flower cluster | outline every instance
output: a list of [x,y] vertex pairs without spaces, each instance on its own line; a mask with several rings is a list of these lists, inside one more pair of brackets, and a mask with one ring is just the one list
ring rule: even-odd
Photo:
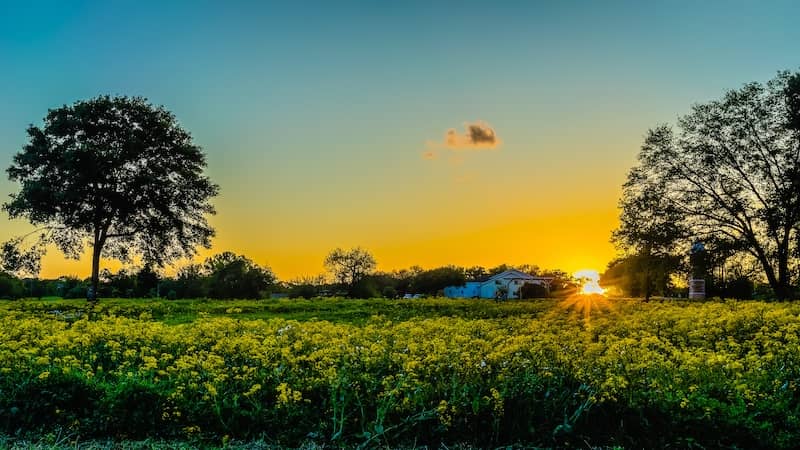
[[487,319],[424,316],[396,322],[376,315],[361,325],[320,320],[245,320],[214,314],[175,326],[153,318],[145,305],[121,315],[108,314],[65,317],[6,307],[0,314],[0,421],[10,432],[26,426],[56,424],[78,427],[87,435],[250,438],[264,432],[283,443],[295,443],[312,435],[326,441],[367,439],[377,436],[401,439],[403,433],[435,439],[448,438],[484,443],[532,442],[550,446],[554,438],[568,444],[577,433],[598,440],[618,440],[633,427],[603,417],[638,417],[644,433],[661,432],[657,447],[702,435],[702,429],[737,430],[731,439],[788,447],[800,437],[800,341],[800,304],[755,302],[649,303],[622,300],[590,316],[551,305],[547,308],[513,315]]

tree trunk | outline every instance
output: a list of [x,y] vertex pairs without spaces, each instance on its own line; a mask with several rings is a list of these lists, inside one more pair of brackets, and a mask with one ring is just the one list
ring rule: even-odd
[[97,303],[98,299],[99,279],[99,271],[100,259],[103,245],[104,245],[106,237],[104,231],[99,230],[95,232],[95,237],[93,245],[91,283],[87,296],[87,300],[91,303]]
[[652,256],[652,252],[651,247],[649,244],[645,246],[644,253],[644,286],[645,292],[644,301],[649,301],[652,294],[651,285],[651,276]]
[[87,300],[92,303],[96,303],[98,300],[99,274],[99,268],[101,249],[96,242],[93,248],[92,263],[91,284],[89,290],[87,294]]
[[778,253],[778,286],[776,290],[776,295],[779,300],[789,300],[792,294],[790,283],[790,277],[788,259],[789,252],[788,243],[788,238],[781,244],[783,244]]
[[757,242],[754,237],[748,236],[748,240],[755,248],[755,255],[759,261],[762,267],[775,296],[780,300],[786,299],[789,295],[788,286],[783,286],[783,284],[788,284],[788,280],[781,279],[779,275],[776,277],[775,269],[761,246]]
[[779,280],[776,276],[773,268],[770,264],[769,261],[764,258],[762,262],[768,282],[774,293],[777,298],[782,300],[785,295],[784,291]]

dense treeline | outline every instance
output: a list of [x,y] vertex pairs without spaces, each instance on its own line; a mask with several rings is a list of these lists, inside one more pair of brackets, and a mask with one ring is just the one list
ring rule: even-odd
[[[365,275],[349,287],[341,283],[328,283],[324,276],[300,278],[281,285],[289,297],[310,297],[330,295],[344,295],[355,298],[371,298],[375,297],[396,298],[406,295],[441,296],[445,287],[462,285],[468,281],[484,281],[493,276],[510,269],[515,269],[532,275],[553,277],[552,287],[549,294],[555,296],[566,295],[575,291],[577,283],[569,274],[560,270],[543,270],[534,265],[524,265],[514,266],[504,264],[491,268],[476,266],[466,268],[450,265],[426,270],[418,266],[389,272],[376,272]],[[543,297],[546,293],[537,291],[536,297]]]
[[[255,299],[273,296],[296,298],[308,298],[334,295],[355,298],[395,298],[411,295],[433,296],[441,295],[444,287],[463,284],[468,281],[483,281],[506,270],[515,269],[538,276],[554,277],[550,292],[532,287],[522,291],[526,298],[567,295],[575,291],[577,284],[568,273],[560,270],[542,270],[532,265],[509,266],[504,264],[492,268],[447,266],[425,270],[418,266],[389,272],[369,272],[348,283],[323,274],[286,281],[279,281],[270,268],[258,265],[246,256],[225,252],[206,259],[203,264],[190,264],[179,268],[175,275],[167,276],[148,265],[140,268],[123,268],[115,273],[106,269],[101,272],[98,293],[100,298],[138,298],[157,297],[171,299],[183,298],[244,299]],[[53,279],[19,278],[11,274],[0,272],[0,299],[56,297],[75,299],[86,298],[92,280],[68,276]]]
[[[101,272],[98,293],[100,298],[168,298],[256,299],[272,297],[306,298],[333,296],[356,298],[401,298],[407,295],[441,296],[445,287],[462,285],[468,281],[483,281],[506,270],[515,269],[536,276],[553,277],[550,291],[533,284],[526,285],[521,291],[522,298],[563,297],[574,293],[580,282],[562,270],[543,270],[534,265],[501,265],[489,268],[479,266],[465,267],[450,265],[425,270],[419,266],[393,271],[370,271],[348,280],[337,279],[335,272],[280,281],[269,267],[258,265],[246,256],[225,252],[211,257],[200,264],[190,264],[179,268],[172,276],[150,266],[123,268],[114,273],[106,269]],[[687,289],[683,280],[688,276],[689,258],[666,256],[659,258],[632,255],[615,259],[601,275],[600,285],[612,289],[612,295],[631,297],[665,296],[670,297],[686,297]],[[776,298],[769,285],[760,281],[755,274],[730,265],[724,266],[726,258],[712,249],[705,252],[704,257],[709,268],[706,278],[708,297],[769,299]],[[92,280],[69,276],[52,279],[22,278],[6,272],[0,272],[0,299],[56,297],[71,299],[85,299]]]
[[[268,295],[277,285],[275,276],[268,267],[259,266],[246,257],[229,252],[225,252],[209,258],[202,264],[191,264],[180,269],[175,276],[164,276],[148,265],[138,269],[121,269],[114,274],[107,269],[101,272],[98,293],[99,297],[139,298],[146,297],[181,298],[205,298],[225,299],[232,298],[255,299]],[[40,297],[85,298],[91,285],[91,279],[80,279],[76,277],[61,277],[54,280],[20,279],[4,272],[0,277],[0,298]]]

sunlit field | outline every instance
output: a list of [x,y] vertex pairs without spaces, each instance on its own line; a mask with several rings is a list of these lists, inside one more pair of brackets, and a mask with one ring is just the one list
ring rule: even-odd
[[700,303],[609,299],[595,295],[578,295],[570,299],[496,302],[487,300],[355,300],[187,301],[105,300],[89,312],[82,301],[21,301],[0,303],[0,425],[4,434],[25,439],[59,435],[68,443],[99,439],[130,440],[155,439],[216,446],[257,441],[276,446],[400,447],[454,445],[493,447],[504,445],[556,446],[689,447],[792,448],[800,438],[798,383],[800,379],[800,304],[722,301]]

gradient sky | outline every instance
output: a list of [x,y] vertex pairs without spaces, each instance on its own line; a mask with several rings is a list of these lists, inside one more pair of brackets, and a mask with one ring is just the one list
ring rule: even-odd
[[[572,271],[587,267],[602,270],[616,252],[607,240],[616,223],[620,187],[648,128],[683,115],[692,103],[713,99],[747,81],[771,79],[780,69],[798,70],[800,63],[799,1],[607,2],[437,2],[433,1],[359,2],[160,2],[0,1],[0,166],[6,168],[24,143],[27,124],[40,124],[48,109],[101,94],[141,95],[172,110],[208,154],[209,174],[222,188],[211,223],[218,229],[211,252],[231,250],[270,266],[281,279],[320,273],[325,254],[334,247],[362,246],[373,252],[382,271],[411,266],[529,264]],[[478,120],[490,123],[503,143],[498,149],[479,151],[438,150],[436,160],[422,157],[448,130]],[[41,275],[88,274],[90,261],[66,262],[58,252],[49,253]],[[30,229],[30,225],[0,217],[0,241]],[[17,188],[2,176],[0,194],[4,198]]]

